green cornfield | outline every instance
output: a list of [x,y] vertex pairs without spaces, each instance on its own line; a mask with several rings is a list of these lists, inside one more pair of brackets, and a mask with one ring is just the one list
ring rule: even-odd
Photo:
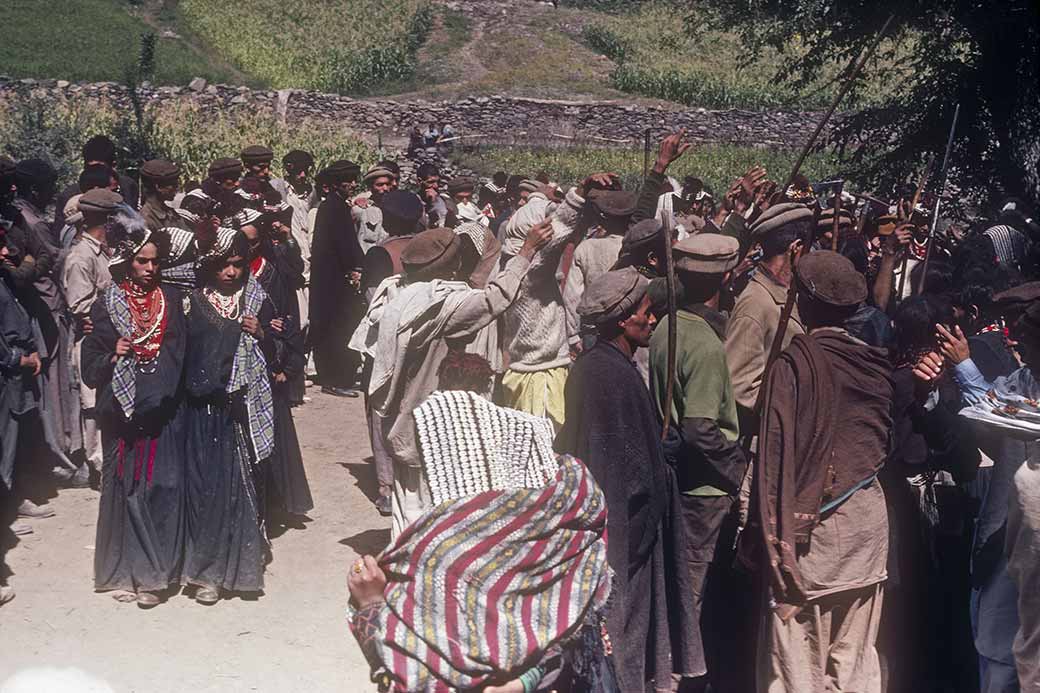
[[147,109],[146,118],[148,125],[142,156],[132,157],[132,152],[141,150],[133,120],[126,114],[93,102],[55,104],[51,102],[18,100],[0,103],[0,152],[17,160],[32,157],[45,158],[57,168],[63,184],[74,181],[80,170],[80,148],[85,140],[96,134],[105,134],[114,140],[120,153],[120,168],[132,172],[141,164],[140,158],[158,157],[176,162],[182,167],[184,181],[205,178],[209,163],[218,157],[237,157],[243,148],[251,144],[263,144],[272,148],[276,155],[274,164],[275,174],[280,174],[280,158],[291,149],[305,149],[314,155],[317,171],[335,159],[350,159],[365,168],[377,160],[376,152],[352,134],[348,134],[325,121],[307,120],[286,127],[272,113],[239,111],[221,113],[205,112],[193,106],[182,104]]
[[424,40],[431,22],[431,9],[425,0],[299,0],[287,3],[276,0],[253,0],[237,3],[220,0],[182,0],[179,5],[180,16],[190,29],[238,67],[276,88],[299,88],[349,94],[362,93],[378,85],[408,78],[414,73],[416,52]]
[[[576,184],[589,174],[597,172],[612,172],[620,175],[625,190],[638,190],[642,177],[644,155],[642,150],[583,147],[521,147],[487,146],[459,151],[456,157],[459,164],[488,177],[497,171],[532,177],[543,171],[563,186]],[[726,191],[734,180],[754,165],[764,166],[772,180],[785,179],[797,157],[797,151],[732,145],[694,145],[669,170],[670,175],[680,180],[687,175],[701,178],[709,189],[717,193]],[[835,172],[836,162],[827,152],[810,155],[803,167],[803,171],[812,181],[829,177]]]

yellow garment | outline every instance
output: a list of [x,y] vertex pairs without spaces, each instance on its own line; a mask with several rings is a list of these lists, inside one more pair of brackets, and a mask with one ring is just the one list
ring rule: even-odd
[[568,370],[565,366],[546,370],[527,372],[508,370],[502,375],[500,405],[538,416],[550,418],[557,432],[563,425],[565,413],[565,402],[564,393]]

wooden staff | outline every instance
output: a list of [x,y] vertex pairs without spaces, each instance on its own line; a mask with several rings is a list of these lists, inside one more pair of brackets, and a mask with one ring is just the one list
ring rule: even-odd
[[824,116],[820,121],[801,152],[783,188],[785,190],[793,182],[816,140],[833,115],[836,109],[852,87],[867,61],[872,57],[895,15],[889,15],[873,42],[867,46],[855,60],[849,66],[849,76],[828,109]]
[[927,245],[921,273],[915,294],[923,294],[930,259],[932,252],[932,247],[935,241],[935,236],[942,197],[945,193],[949,167],[949,161],[958,120],[960,107],[958,102],[956,106],[946,146],[941,174],[941,181],[939,193],[936,200],[931,224],[929,230]]
[[831,250],[837,253],[838,247],[838,239],[840,227],[840,215],[842,204],[841,198],[844,186],[844,181],[840,181],[833,206],[834,213],[831,244]]
[[[910,210],[910,219],[912,217],[924,188],[929,178],[932,167],[934,163],[934,154],[931,154],[919,178],[919,182],[912,200]],[[897,302],[902,300],[907,272],[908,262],[908,255],[904,250],[901,266],[901,272],[896,295]]]
[[650,165],[651,132],[651,128],[647,128],[644,133],[644,157],[643,178],[644,182],[648,176]]

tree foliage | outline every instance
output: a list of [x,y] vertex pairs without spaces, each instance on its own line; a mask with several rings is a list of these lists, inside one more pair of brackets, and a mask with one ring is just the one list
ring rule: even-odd
[[[740,33],[751,60],[769,46],[783,52],[788,59],[777,67],[777,78],[802,86],[814,83],[826,64],[848,62],[873,41],[890,14],[895,19],[861,79],[884,79],[889,86],[885,98],[839,118],[827,144],[835,148],[846,172],[881,192],[893,192],[917,172],[930,153],[942,154],[956,103],[962,108],[950,168],[950,185],[985,202],[1006,194],[1040,200],[1040,86],[1040,3],[1035,0],[874,0],[708,0],[713,20]],[[703,20],[703,5],[698,4],[689,19]]]

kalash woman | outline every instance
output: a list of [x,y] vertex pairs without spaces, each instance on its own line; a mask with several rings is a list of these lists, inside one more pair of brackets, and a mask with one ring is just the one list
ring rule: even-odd
[[92,329],[82,346],[82,376],[87,385],[96,388],[103,443],[102,487],[95,551],[95,588],[99,591],[119,590],[116,599],[135,602],[144,609],[159,604],[163,592],[179,583],[185,534],[184,513],[184,458],[185,424],[182,379],[186,334],[181,291],[159,284],[160,260],[164,257],[165,236],[148,231],[141,216],[124,205],[110,220],[106,228],[107,244],[113,251],[110,266],[113,282],[91,308]]
[[213,249],[199,261],[202,288],[191,292],[187,304],[188,347],[185,359],[185,381],[187,405],[187,540],[183,572],[185,584],[196,585],[195,600],[208,605],[231,593],[257,593],[262,591],[267,544],[263,526],[263,467],[272,452],[274,434],[272,400],[266,356],[273,351],[268,337],[273,310],[262,288],[249,271],[249,246],[242,232],[220,228]]

